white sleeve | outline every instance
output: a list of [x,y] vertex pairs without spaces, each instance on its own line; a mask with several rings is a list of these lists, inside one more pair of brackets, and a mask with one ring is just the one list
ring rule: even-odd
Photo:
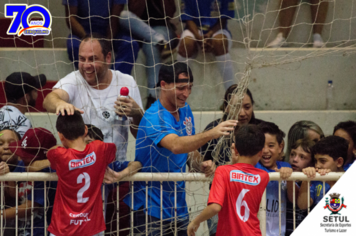
[[142,100],[140,94],[140,92],[138,86],[133,78],[133,86],[132,84],[133,90],[132,97],[140,107],[143,110]]
[[74,96],[77,91],[78,93],[78,86],[76,77],[75,72],[72,72],[65,77],[61,79],[54,85],[53,89],[61,89],[67,92],[69,96],[69,103],[72,103],[73,99],[74,101]]

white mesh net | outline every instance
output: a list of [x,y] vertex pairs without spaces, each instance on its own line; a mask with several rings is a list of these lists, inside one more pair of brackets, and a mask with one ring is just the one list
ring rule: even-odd
[[[222,26],[220,11],[224,6],[235,12],[235,16],[228,20],[227,28],[231,34],[231,40],[228,36],[228,44],[222,43],[222,48],[208,40],[201,44],[213,44],[209,53],[202,53],[201,47],[194,43],[195,47],[189,61],[194,77],[194,87],[187,101],[194,112],[196,134],[202,132],[211,121],[222,117],[222,113],[217,111],[223,102],[225,89],[224,85],[238,83],[236,92],[237,101],[227,115],[227,119],[236,118],[247,87],[258,94],[255,107],[262,110],[275,109],[320,109],[323,105],[322,99],[304,96],[313,92],[324,80],[310,73],[323,68],[319,58],[334,57],[331,64],[342,65],[341,57],[353,55],[356,36],[354,28],[356,11],[354,1],[329,0],[325,1],[313,0],[309,1],[245,0],[226,1],[190,0],[190,4],[200,5],[202,9],[210,9],[214,13],[210,18],[219,20],[217,26]],[[77,8],[65,6],[59,1],[40,0],[14,1],[2,1],[0,5],[22,3],[29,5],[38,4],[44,6],[51,12],[52,18],[51,34],[47,36],[14,37],[6,34],[7,28],[10,24],[9,18],[0,18],[1,26],[0,70],[3,80],[13,72],[22,71],[32,74],[45,74],[48,81],[46,86],[39,89],[36,110],[44,111],[42,107],[43,98],[48,94],[55,83],[75,69],[75,64],[68,59],[79,60],[76,55],[79,45],[74,36],[79,39],[83,34],[97,31],[103,34],[121,34],[110,42],[113,49],[112,67],[130,71],[138,86],[144,106],[150,94],[153,99],[159,99],[159,91],[156,87],[160,65],[165,62],[176,60],[181,48],[178,43],[187,27],[180,19],[185,13],[181,6],[181,1],[136,1],[142,5],[141,18],[145,28],[136,25],[139,20],[130,15],[126,8],[112,8],[112,1],[86,6],[91,0],[83,0]],[[132,189],[127,185],[124,192],[114,191],[108,194],[107,219],[113,225],[107,225],[107,235],[117,234],[117,218],[129,224],[120,226],[120,235],[125,235],[131,230],[133,217],[126,205],[115,206],[119,193],[120,199]],[[205,208],[210,186],[205,182],[188,182],[185,189],[187,206],[190,218],[194,217]],[[26,113],[33,127],[44,127],[56,134],[55,125],[56,115],[45,113]],[[230,150],[231,137],[222,137],[213,148],[213,159],[221,163],[226,157],[220,156],[221,150]],[[315,83],[304,78],[303,83],[312,83],[303,93],[289,94],[294,87],[302,88],[294,78],[307,77],[317,77]],[[135,139],[129,134],[127,153],[127,160],[135,160]],[[230,62],[234,76],[233,80],[224,79]],[[112,13],[111,17],[97,15],[92,7],[98,6],[105,14]],[[209,228],[205,224],[198,230],[198,235],[208,235]],[[5,90],[2,88],[0,105],[10,105],[5,96]],[[200,15],[199,7],[196,16],[191,16],[203,23],[209,17]],[[171,234],[172,225],[165,223],[164,235]],[[341,85],[339,89],[351,94],[352,86]],[[187,55],[191,45],[186,44],[183,50]],[[11,128],[18,128],[21,124],[15,121]],[[344,104],[341,109],[351,108],[352,104]],[[161,119],[162,126],[169,126],[165,119]],[[0,113],[0,122],[3,128],[7,126],[3,121]],[[7,162],[6,155],[1,152],[2,161]],[[282,97],[284,101],[274,103],[277,97]],[[136,7],[134,1],[130,0],[129,6]],[[287,74],[292,79],[280,80]],[[71,30],[73,34],[67,42],[67,37]],[[179,172],[186,172],[184,164]],[[5,11],[0,11],[0,16],[5,17]],[[35,12],[32,17],[42,17]],[[167,162],[173,157],[167,154]],[[173,15],[171,11],[175,6],[176,10]],[[229,57],[221,57],[228,52]],[[156,188],[149,185],[148,190]],[[151,149],[158,148],[152,144]],[[334,101],[340,105],[342,101]],[[163,11],[164,17],[159,18]],[[82,23],[82,29],[77,23]],[[108,23],[108,28],[102,26]],[[222,58],[227,60],[218,62]],[[66,0],[65,5],[71,2]],[[177,228],[184,229],[183,225]],[[114,20],[119,19],[120,24]],[[181,56],[186,60],[186,55]]]

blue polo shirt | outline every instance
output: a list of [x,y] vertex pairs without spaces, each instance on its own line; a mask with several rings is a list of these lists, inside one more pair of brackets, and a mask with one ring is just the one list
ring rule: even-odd
[[[184,107],[179,109],[179,121],[167,110],[163,107],[158,99],[145,113],[140,123],[136,140],[136,154],[135,161],[141,162],[143,166],[141,172],[158,173],[162,172],[185,173],[188,154],[174,154],[169,150],[160,145],[160,141],[166,136],[170,134],[175,134],[182,137],[195,134],[194,119],[192,112],[187,102]],[[146,182],[135,182],[134,187],[134,205],[131,204],[131,196],[126,197],[125,201],[133,210],[137,210],[143,207],[149,210],[147,214],[160,219],[160,182],[148,182],[148,205],[146,205]],[[162,201],[163,199],[163,219],[168,219],[174,216],[174,182],[166,182],[162,182],[163,192]],[[188,212],[185,197],[185,181],[177,181],[177,194],[176,198],[177,204],[177,216],[185,217]]]
[[[312,181],[310,184],[310,198],[313,199],[313,207],[319,203],[322,199],[324,197],[323,192],[324,192],[323,187],[323,182],[321,181]],[[330,188],[329,184],[325,183],[325,194],[327,194],[330,189]]]

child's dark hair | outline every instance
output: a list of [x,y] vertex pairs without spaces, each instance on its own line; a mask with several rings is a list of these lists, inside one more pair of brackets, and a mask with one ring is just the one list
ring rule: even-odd
[[275,124],[271,122],[265,122],[265,121],[259,124],[258,125],[258,126],[262,131],[265,135],[267,133],[271,135],[275,135],[277,140],[278,144],[281,144],[283,140],[284,136],[285,138],[285,133],[279,129],[279,127]]
[[265,136],[261,129],[256,126],[257,125],[248,124],[247,125],[243,125],[239,127],[235,130],[235,146],[240,155],[245,156],[253,156],[255,155],[263,149],[265,142]]
[[57,119],[56,126],[57,131],[62,134],[66,139],[70,140],[74,140],[81,136],[85,135],[85,125],[82,117],[80,112],[79,111],[75,111],[73,115],[67,115],[67,113],[65,110],[65,115],[60,114]]
[[323,139],[322,139],[313,146],[311,150],[312,154],[312,158],[314,159],[315,155],[319,154],[323,155],[327,155],[333,158],[333,160],[337,160],[339,157],[343,157],[344,163],[347,157],[348,148],[348,144],[347,141],[343,138],[336,136],[329,136]]
[[333,133],[335,134],[336,131],[340,129],[344,130],[350,136],[354,143],[354,147],[356,147],[356,122],[352,121],[344,121],[346,122],[341,122],[336,125]]
[[104,136],[101,130],[97,127],[91,124],[86,124],[86,125],[88,129],[88,133],[87,135],[91,138],[95,140],[99,140],[102,141],[104,140]]

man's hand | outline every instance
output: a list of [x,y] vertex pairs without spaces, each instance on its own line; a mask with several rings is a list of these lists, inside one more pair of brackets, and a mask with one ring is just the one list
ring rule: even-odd
[[211,31],[207,32],[207,33],[203,35],[203,41],[202,48],[203,52],[212,52],[213,49],[212,38],[213,33]]
[[123,177],[120,172],[116,172],[111,169],[112,168],[107,167],[104,177],[103,183],[104,182],[106,184],[110,184],[115,183],[122,179]]
[[215,173],[216,167],[215,162],[214,162],[210,160],[206,161],[205,161],[201,163],[201,171],[204,173],[206,177],[210,177],[211,176]]
[[195,223],[194,219],[188,226],[187,231],[188,236],[195,236],[195,234],[198,229],[200,225],[200,224]]
[[61,114],[63,116],[65,115],[65,111],[66,111],[68,115],[73,115],[75,110],[77,110],[82,114],[85,112],[81,110],[73,105],[62,100],[58,102],[56,106],[56,113],[57,115]]
[[210,131],[214,132],[213,133],[213,137],[214,139],[218,138],[223,135],[226,136],[230,135],[230,132],[233,131],[234,131],[236,124],[237,126],[238,121],[236,120],[229,120],[221,123]]
[[10,172],[8,164],[6,162],[2,161],[1,163],[0,161],[0,175],[3,175]]
[[134,117],[137,116],[142,115],[142,111],[141,109],[134,99],[129,96],[130,97],[121,97],[119,96],[116,101],[114,106],[116,114],[117,114],[120,116]]
[[283,167],[279,169],[277,167],[274,169],[275,171],[280,173],[280,177],[284,180],[290,177],[293,172],[293,169],[288,167]]

